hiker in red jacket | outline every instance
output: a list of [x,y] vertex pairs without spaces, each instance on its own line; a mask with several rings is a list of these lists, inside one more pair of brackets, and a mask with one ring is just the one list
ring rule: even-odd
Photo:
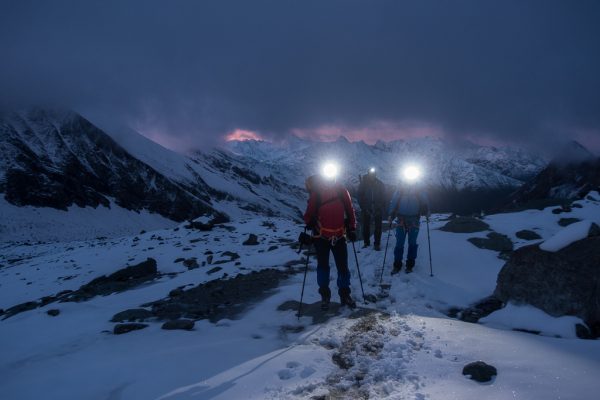
[[315,175],[306,179],[306,187],[310,194],[307,208],[304,217],[305,224],[313,231],[313,241],[317,255],[317,279],[322,300],[321,307],[324,311],[328,309],[331,297],[331,292],[329,288],[330,271],[329,262],[329,252],[333,253],[337,271],[337,285],[341,304],[355,309],[356,304],[350,295],[350,272],[348,266],[348,254],[346,242],[346,238],[351,241],[356,241],[356,223],[354,210],[349,193],[342,185],[336,182],[334,178],[326,178]]

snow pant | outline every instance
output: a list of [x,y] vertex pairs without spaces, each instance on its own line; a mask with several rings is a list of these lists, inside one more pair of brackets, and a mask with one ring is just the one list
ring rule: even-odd
[[346,241],[342,236],[333,245],[331,241],[323,238],[317,238],[314,242],[317,258],[317,281],[320,288],[329,288],[330,273],[329,260],[329,253],[333,253],[335,263],[337,270],[337,283],[338,289],[349,289],[350,285],[350,272],[348,266],[348,255]]
[[407,235],[408,237],[408,249],[407,260],[411,260],[413,261],[416,259],[418,246],[417,242],[417,238],[419,231],[419,216],[400,216],[398,219],[399,225],[396,229],[396,244],[394,250],[394,262],[402,262],[404,251],[404,245]]
[[374,223],[374,243],[379,246],[382,234],[382,214],[381,210],[372,211],[365,209],[366,210],[361,210],[362,228],[363,239],[365,244],[369,244],[371,232],[370,233],[371,221],[371,217],[373,217]]

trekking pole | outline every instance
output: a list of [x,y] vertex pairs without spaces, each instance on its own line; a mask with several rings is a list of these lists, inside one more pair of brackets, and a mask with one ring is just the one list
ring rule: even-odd
[[391,234],[392,226],[390,223],[390,226],[388,228],[388,234],[387,236],[385,249],[383,262],[382,269],[380,276],[380,286],[382,283],[382,281],[384,270],[387,254],[390,236]]
[[[302,310],[303,301],[303,297],[308,268],[309,260],[309,253],[307,253],[304,274],[303,282],[302,286],[300,303],[297,316],[298,316],[298,320],[300,319]],[[303,243],[301,242],[300,241],[300,246],[298,252],[299,253],[301,252]],[[304,233],[306,233],[307,229],[305,226]]]
[[354,242],[351,242],[352,244],[357,270],[358,272],[361,289],[362,294],[363,298],[363,302],[366,304],[367,302],[365,298],[365,294],[364,292],[362,279],[357,255]]
[[429,217],[426,218],[427,226],[428,243],[429,251],[430,270],[430,276],[433,277],[432,261],[431,250],[430,232],[429,227]]
[[303,282],[302,286],[300,303],[298,311],[298,320],[300,319],[302,311],[303,300],[303,296],[305,287],[306,280],[308,269],[309,259],[309,255],[307,252],[306,259]]

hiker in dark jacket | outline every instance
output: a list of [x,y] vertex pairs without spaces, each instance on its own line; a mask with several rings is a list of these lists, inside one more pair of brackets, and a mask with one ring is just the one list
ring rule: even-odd
[[356,305],[350,294],[350,273],[348,265],[348,255],[346,238],[352,241],[356,240],[356,224],[354,211],[349,193],[343,186],[332,179],[326,179],[319,176],[311,176],[306,181],[306,187],[310,194],[307,208],[304,217],[305,224],[314,231],[313,241],[317,255],[317,279],[322,300],[321,308],[325,310],[329,307],[331,292],[329,288],[330,271],[329,262],[329,253],[332,252],[337,270],[337,286],[341,304],[355,309]]
[[425,215],[428,219],[430,214],[429,207],[429,200],[424,190],[415,183],[405,183],[398,188],[394,194],[390,203],[389,210],[389,219],[390,225],[394,220],[397,224],[396,233],[396,243],[394,251],[394,261],[392,275],[401,271],[404,249],[404,243],[408,235],[408,249],[406,261],[406,273],[411,273],[414,267],[418,248],[417,239],[419,231],[420,219],[421,215]]
[[371,168],[368,173],[360,177],[360,182],[358,190],[358,200],[361,211],[361,224],[364,243],[364,247],[370,246],[370,239],[371,233],[370,229],[372,220],[374,223],[374,249],[379,252],[382,232],[382,221],[383,211],[385,207],[385,185],[377,178],[375,168]]

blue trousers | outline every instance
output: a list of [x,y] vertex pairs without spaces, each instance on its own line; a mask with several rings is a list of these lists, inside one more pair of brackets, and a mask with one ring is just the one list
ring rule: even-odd
[[396,244],[394,250],[394,262],[402,262],[404,251],[404,244],[408,235],[408,249],[407,260],[415,260],[417,256],[417,250],[418,248],[417,239],[419,231],[419,222],[417,217],[416,224],[414,220],[409,223],[403,223],[401,219],[401,225],[396,228]]
[[330,251],[333,255],[337,270],[337,285],[339,289],[350,288],[350,272],[348,266],[348,255],[346,241],[344,238],[340,238],[333,247],[330,241],[322,238],[319,238],[315,240],[314,244],[317,255],[317,280],[320,288],[329,288],[330,273],[329,258]]

